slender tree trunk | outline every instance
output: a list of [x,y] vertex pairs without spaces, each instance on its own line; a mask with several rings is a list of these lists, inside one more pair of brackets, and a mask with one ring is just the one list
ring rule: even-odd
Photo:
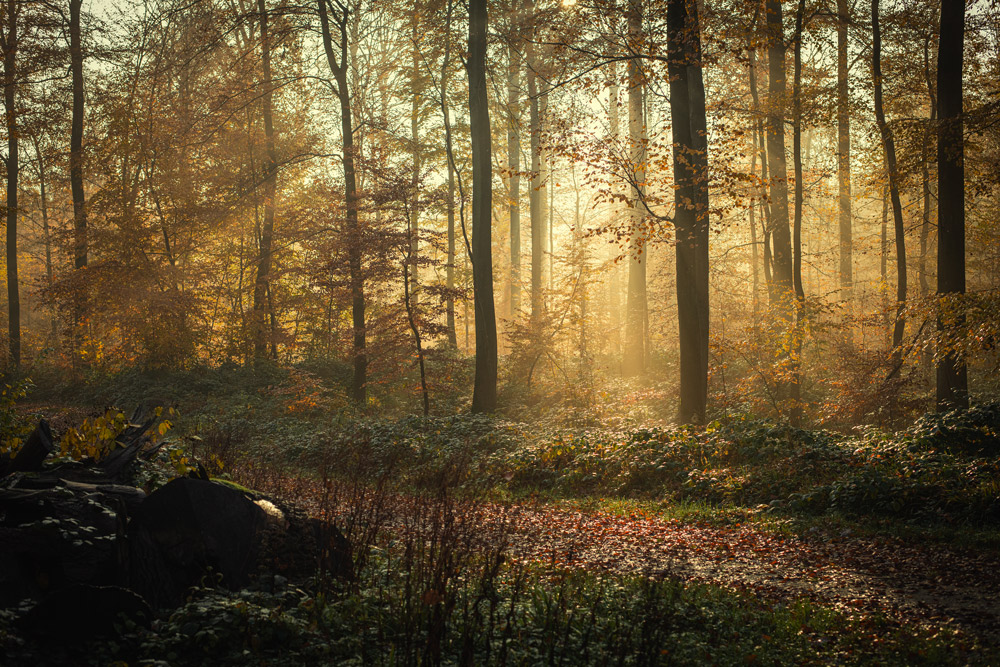
[[420,6],[418,2],[412,11],[411,17],[411,105],[410,116],[412,160],[411,190],[412,194],[409,214],[409,252],[411,289],[414,312],[419,311],[419,195],[421,160],[421,141],[419,132],[420,114],[420,97],[422,93],[423,80],[420,73],[419,24]]
[[[965,2],[944,2],[942,6],[937,78],[939,127],[938,132],[938,267],[937,292],[942,301],[965,293],[965,223],[963,119],[963,60],[965,13]],[[936,401],[938,410],[969,407],[966,363],[961,353],[949,351],[938,360],[936,379]],[[945,330],[951,327],[960,332],[965,327],[965,317],[959,312],[952,322],[939,318],[939,328]],[[949,304],[960,309],[965,304]]]
[[764,119],[760,111],[760,105],[757,81],[756,48],[751,44],[749,51],[750,62],[749,67],[749,84],[752,101],[752,110],[755,117],[754,126],[755,137],[761,163],[761,172],[759,194],[761,212],[762,240],[763,251],[762,256],[764,277],[770,303],[775,300],[772,270],[771,237],[771,209],[768,199],[769,170],[767,159],[767,150],[765,135]]
[[531,175],[529,198],[531,233],[531,327],[536,334],[540,328],[544,305],[542,290],[542,270],[544,246],[544,201],[540,147],[541,132],[540,121],[539,96],[536,71],[538,66],[534,44],[528,44],[528,65],[527,78],[530,109],[530,141]]
[[455,308],[454,295],[455,281],[456,241],[455,210],[454,200],[455,196],[455,175],[453,167],[449,161],[447,168],[448,190],[447,217],[447,248],[446,285],[448,289],[448,295],[446,301],[446,323],[448,343],[453,347],[457,347]]
[[669,52],[670,102],[673,136],[675,192],[676,271],[680,352],[680,397],[679,418],[685,422],[704,423],[707,405],[709,336],[709,209],[707,125],[701,63],[700,33],[696,0],[670,0],[667,7]]
[[493,274],[491,232],[492,204],[492,175],[491,138],[486,73],[487,31],[487,0],[469,0],[469,28],[467,69],[469,82],[470,129],[472,142],[473,186],[472,223],[473,281],[475,304],[476,334],[476,368],[472,408],[473,412],[493,412],[496,407],[497,377],[497,338],[493,292]]
[[786,99],[785,54],[781,4],[780,0],[766,0],[766,13],[769,71],[769,92],[767,122],[767,154],[769,174],[771,218],[773,249],[772,259],[773,267],[772,278],[774,285],[773,297],[786,313],[790,307],[793,287],[793,272],[788,203],[787,170],[785,151],[784,110]]
[[354,366],[352,386],[352,396],[357,403],[363,406],[367,403],[367,368],[364,284],[362,274],[362,238],[358,214],[357,180],[354,160],[356,151],[353,140],[351,100],[347,79],[348,66],[347,62],[348,42],[347,28],[349,15],[345,8],[335,15],[340,39],[339,63],[335,51],[329,23],[328,10],[329,0],[318,0],[323,41],[328,63],[336,82],[341,114],[345,192],[346,224],[348,243],[348,268],[351,281]]
[[456,241],[455,206],[456,183],[451,144],[450,106],[448,100],[448,84],[449,80],[452,3],[448,0],[447,9],[445,51],[441,67],[441,104],[444,121],[446,152],[448,198],[446,207],[447,215],[447,246],[446,285],[448,292],[446,299],[446,331],[448,343],[452,348],[457,348],[457,339],[454,295],[455,283]]
[[[82,0],[70,0],[70,56],[72,88],[71,144],[69,157],[71,190],[73,203],[74,235],[74,265],[77,270],[85,268],[88,263],[88,230],[83,179],[83,137],[85,104],[84,93],[82,40],[80,20]],[[82,329],[86,315],[88,301],[84,286],[80,285],[78,293],[74,295],[73,312],[74,346],[79,347],[82,341]]]
[[874,100],[876,119],[882,141],[888,174],[890,198],[893,214],[897,268],[897,307],[892,342],[895,357],[899,358],[905,325],[904,313],[907,290],[905,239],[905,230],[899,193],[897,165],[893,134],[886,121],[883,104],[883,86],[881,64],[881,38],[879,18],[879,0],[872,0],[871,6],[873,29],[873,39],[872,58],[874,85]]
[[[626,328],[623,367],[624,374],[628,377],[640,376],[645,372],[647,354],[646,345],[647,302],[646,291],[647,250],[645,246],[644,203],[646,172],[646,152],[643,140],[643,119],[642,91],[645,84],[641,63],[638,57],[629,59],[629,134],[631,150],[631,176],[633,180],[631,197],[629,241],[629,272],[626,311]],[[628,17],[628,28],[631,42],[637,46],[642,41],[642,0],[629,0]]]
[[507,103],[508,107],[507,150],[509,176],[508,181],[509,199],[508,204],[510,240],[510,274],[509,278],[510,300],[510,316],[517,319],[521,306],[520,301],[521,239],[520,206],[520,72],[516,49],[513,44],[508,47]]
[[804,329],[803,325],[805,297],[802,279],[802,220],[804,197],[802,155],[801,46],[804,35],[803,19],[805,0],[799,0],[795,16],[796,36],[794,48],[793,103],[793,161],[795,178],[794,197],[793,252],[793,284],[795,295],[795,326],[793,335],[792,376],[790,391],[793,403],[790,418],[791,423],[796,426],[800,424],[802,416],[801,393],[801,355],[803,344]]
[[414,337],[414,341],[417,354],[419,374],[421,385],[422,407],[424,417],[429,416],[429,394],[426,376],[424,354],[421,337],[412,301],[412,295],[410,275],[411,259],[408,255],[414,250],[411,244],[403,263],[404,291],[404,302],[409,326]]
[[74,262],[77,269],[87,266],[88,257],[87,225],[83,179],[83,151],[84,97],[83,60],[80,18],[82,0],[70,0],[70,47],[72,82],[72,110],[70,164],[70,175],[74,217]]
[[882,210],[880,232],[880,279],[882,283],[887,283],[888,234],[887,236],[889,204],[889,189],[887,183],[882,190]]
[[[46,286],[51,287],[54,282],[54,269],[52,259],[52,237],[48,214],[47,175],[45,159],[42,153],[40,143],[37,136],[32,136],[33,146],[38,166],[40,205],[40,209],[42,220],[43,239],[45,256]],[[57,329],[57,322],[54,309],[50,321],[50,330],[54,340]]]
[[19,156],[19,133],[16,103],[17,68],[16,56],[19,46],[18,26],[19,2],[15,0],[7,0],[6,31],[3,35],[4,89],[5,121],[7,134],[6,195],[6,276],[7,280],[9,348],[11,365],[16,370],[20,368],[21,359],[20,309],[17,248]]
[[[549,84],[542,78],[538,85],[539,103],[539,164],[540,168],[539,185],[539,197],[541,205],[542,219],[542,240],[541,247],[542,263],[541,272],[543,285],[547,284],[550,291],[552,287],[551,264],[551,244],[549,250],[545,251],[546,237],[551,240],[550,172],[550,157],[546,130],[548,114],[548,92]],[[544,312],[547,303],[544,290],[542,299]],[[548,254],[549,266],[547,272],[545,258]]]
[[[759,278],[760,272],[759,265],[758,242],[755,215],[757,205],[752,196],[749,208],[749,218],[751,253],[752,293],[751,302],[754,328],[756,327],[759,317]],[[756,177],[758,153],[757,144],[757,135],[755,131],[751,136],[751,181]]]
[[837,88],[838,174],[839,196],[839,280],[842,300],[850,304],[853,300],[853,234],[851,178],[851,146],[849,84],[848,31],[850,20],[848,0],[837,0]]
[[261,229],[253,295],[252,317],[254,357],[260,358],[267,357],[269,332],[268,317],[274,318],[269,295],[275,213],[277,163],[272,112],[273,100],[273,81],[271,65],[271,51],[266,0],[257,0],[260,31],[263,83],[262,108],[265,136],[264,182],[264,217]]
[[[609,312],[611,325],[611,351],[615,358],[621,359],[621,305],[620,301],[621,293],[621,268],[616,260],[618,254],[616,249],[612,247],[610,252],[611,256],[609,287]],[[609,64],[610,74],[609,99],[609,140],[613,151],[619,148],[620,133],[619,102],[620,92],[616,63]],[[617,230],[619,217],[621,208],[618,197],[621,193],[619,180],[615,179],[611,186],[613,195],[610,207],[611,228]]]
[[924,49],[924,72],[929,101],[930,113],[928,121],[925,125],[921,147],[922,207],[922,217],[920,235],[920,253],[918,263],[919,287],[921,297],[929,294],[929,284],[927,278],[927,254],[930,231],[931,210],[932,210],[929,166],[930,160],[930,150],[933,139],[933,130],[937,117],[937,104],[934,86],[931,75],[930,60],[930,48],[931,36],[925,38]]

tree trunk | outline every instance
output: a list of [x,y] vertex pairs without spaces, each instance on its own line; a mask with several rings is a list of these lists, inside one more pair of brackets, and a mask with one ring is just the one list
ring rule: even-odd
[[670,0],[667,8],[669,49],[670,103],[673,134],[675,193],[676,269],[680,355],[680,420],[684,422],[704,423],[707,405],[709,337],[709,213],[707,130],[701,62],[700,34],[696,0]]
[[[965,2],[944,2],[942,5],[937,79],[938,101],[938,272],[937,290],[939,298],[965,294],[965,223],[963,117],[963,60],[965,13]],[[960,353],[949,351],[938,361],[936,377],[936,401],[938,410],[968,407],[968,387],[966,363]],[[959,332],[965,325],[965,317],[960,314],[952,323],[939,318],[939,328],[945,329],[953,325]]]
[[[626,314],[625,348],[623,360],[623,371],[626,377],[635,377],[644,374],[647,359],[646,340],[647,309],[646,290],[647,249],[645,245],[644,212],[644,202],[646,171],[646,153],[643,141],[643,119],[642,90],[645,83],[640,60],[635,53],[628,63],[629,81],[629,135],[631,151],[630,177],[632,181],[629,240],[629,269]],[[628,27],[630,38],[633,44],[640,44],[642,37],[642,0],[629,0]]]
[[929,100],[930,112],[928,121],[924,128],[921,149],[922,204],[922,217],[920,235],[920,253],[918,263],[919,289],[921,296],[926,296],[929,291],[929,284],[927,278],[927,254],[930,231],[931,207],[931,193],[929,168],[930,156],[930,149],[933,139],[933,129],[937,119],[937,104],[934,86],[931,78],[930,61],[930,46],[931,36],[925,38],[924,49],[924,74]]
[[795,178],[794,200],[793,253],[793,284],[795,295],[795,324],[792,349],[792,379],[790,389],[790,397],[793,402],[789,420],[795,426],[800,425],[802,415],[801,394],[801,353],[803,345],[804,329],[803,325],[805,298],[802,280],[802,219],[804,195],[803,180],[801,127],[802,123],[801,80],[801,46],[804,34],[803,20],[805,0],[799,0],[795,16],[796,35],[794,47],[793,104],[793,162]]
[[521,231],[520,220],[520,114],[520,72],[516,49],[513,44],[508,47],[507,103],[508,107],[507,150],[509,176],[508,181],[508,199],[510,246],[510,316],[515,320],[520,312]]
[[273,97],[270,41],[266,0],[258,0],[257,5],[259,17],[263,83],[262,108],[265,136],[264,191],[264,219],[261,228],[258,259],[254,283],[252,330],[254,357],[259,358],[267,357],[269,332],[268,317],[274,318],[269,296],[275,209],[277,165],[272,112]]
[[354,368],[352,387],[352,395],[355,401],[363,407],[367,401],[367,369],[364,284],[362,274],[362,238],[358,216],[358,201],[355,165],[350,92],[347,81],[348,66],[347,61],[348,42],[347,29],[349,16],[346,9],[335,15],[340,37],[340,54],[339,63],[334,50],[328,15],[329,0],[318,0],[323,41],[329,67],[335,78],[341,111],[345,192],[346,224],[348,243],[348,264],[352,296],[352,309]]
[[[611,324],[611,353],[616,358],[621,359],[621,324],[622,324],[620,299],[621,295],[621,267],[616,260],[618,253],[616,247],[611,247],[610,252],[611,257],[609,286],[609,320]],[[610,63],[609,110],[609,139],[612,152],[619,148],[620,132],[619,103],[620,90],[616,63]],[[610,206],[610,229],[618,230],[618,221],[621,209],[618,197],[621,193],[619,179],[614,179],[611,186],[613,196]]]
[[790,307],[793,287],[793,275],[788,203],[787,170],[785,151],[784,108],[786,100],[785,55],[781,4],[780,0],[766,0],[766,11],[769,75],[769,92],[767,122],[767,154],[769,174],[773,265],[772,278],[774,285],[772,298],[786,313]]
[[853,260],[852,255],[853,241],[851,177],[851,146],[850,123],[848,40],[848,30],[850,19],[848,0],[837,0],[838,21],[837,26],[837,115],[838,148],[837,160],[839,195],[839,280],[842,300],[848,303],[853,301]]
[[487,0],[470,0],[469,9],[468,64],[470,124],[473,173],[472,236],[473,285],[475,304],[476,365],[472,411],[489,413],[495,411],[497,386],[497,338],[493,292],[493,275],[491,233],[492,203],[492,178],[491,135],[486,74],[487,30]]
[[455,213],[455,173],[453,167],[449,159],[447,167],[448,194],[447,211],[447,248],[446,285],[448,289],[448,295],[446,301],[446,323],[448,343],[453,347],[457,347],[454,294],[455,282],[456,238]]
[[754,132],[761,162],[761,171],[759,197],[761,210],[763,271],[769,299],[773,303],[775,298],[772,271],[771,236],[771,209],[768,199],[769,167],[768,167],[764,120],[760,112],[760,104],[757,83],[756,48],[751,44],[749,48],[749,85],[752,102],[752,111],[755,118],[754,125]]
[[409,208],[409,253],[412,306],[416,313],[419,309],[419,195],[421,160],[421,143],[419,131],[420,115],[420,96],[422,92],[422,79],[420,71],[419,28],[419,15],[420,9],[419,4],[412,9],[411,22],[411,107],[410,114],[412,159],[411,192],[411,200]]
[[531,328],[536,334],[540,328],[544,305],[542,293],[542,271],[544,247],[544,202],[540,148],[540,109],[536,70],[538,66],[534,44],[528,43],[528,65],[527,78],[530,109],[530,142],[531,176],[529,198],[531,233]]
[[[51,287],[54,281],[54,269],[52,259],[52,246],[53,242],[48,213],[47,178],[45,161],[37,135],[33,135],[32,140],[38,166],[40,206],[45,257],[46,286]],[[57,331],[57,322],[54,308],[50,320],[50,331],[54,340]]]
[[6,271],[8,298],[8,321],[10,362],[15,371],[20,368],[21,359],[20,311],[17,246],[19,155],[19,133],[16,103],[17,68],[16,55],[19,47],[17,29],[19,3],[15,0],[7,0],[6,30],[3,39],[5,121],[8,141],[6,184]]
[[883,88],[881,64],[881,39],[879,19],[879,0],[872,0],[871,6],[873,30],[872,60],[874,84],[874,102],[877,125],[881,136],[887,167],[890,197],[893,215],[897,266],[897,307],[892,340],[893,354],[898,360],[901,354],[901,347],[905,324],[904,315],[907,286],[905,243],[905,231],[899,194],[897,166],[893,134],[886,121],[883,104]]
[[[88,262],[88,235],[83,178],[83,135],[85,102],[84,93],[82,38],[80,25],[82,0],[70,0],[70,52],[72,87],[71,143],[69,158],[71,191],[73,203],[74,237],[74,265],[77,270],[87,267]],[[73,309],[74,346],[79,347],[82,340],[82,329],[87,307],[87,297],[82,284],[73,298]]]

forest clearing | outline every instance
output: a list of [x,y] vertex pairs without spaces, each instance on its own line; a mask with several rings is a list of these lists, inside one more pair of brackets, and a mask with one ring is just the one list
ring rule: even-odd
[[1000,6],[989,0],[151,0],[0,0],[5,195],[0,350],[0,665],[473,665],[1000,664]]

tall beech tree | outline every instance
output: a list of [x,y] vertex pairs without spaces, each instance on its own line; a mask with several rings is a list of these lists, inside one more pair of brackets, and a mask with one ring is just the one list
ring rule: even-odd
[[473,186],[472,213],[472,261],[475,313],[476,365],[472,405],[472,411],[489,413],[495,410],[497,397],[497,337],[493,288],[492,240],[492,172],[491,135],[486,74],[487,32],[487,0],[469,0],[468,66],[470,126],[472,146]]
[[681,420],[703,423],[707,408],[709,337],[709,199],[708,144],[699,24],[696,0],[672,0],[668,3],[670,98],[673,139],[675,191],[676,274],[680,347],[680,398],[679,415]]
[[[944,0],[941,10],[937,79],[938,103],[938,269],[937,292],[945,314],[939,320],[939,327],[960,330],[966,323],[960,311],[965,305],[955,300],[966,292],[965,260],[965,190],[963,99],[963,61],[966,8],[964,0]],[[954,350],[943,350],[939,357],[936,372],[936,403],[938,410],[968,407],[968,385],[966,361]]]
[[787,94],[785,66],[785,49],[781,0],[766,0],[765,6],[768,59],[768,92],[766,137],[772,237],[772,279],[775,286],[771,296],[784,311],[790,307],[793,294],[793,267],[789,219],[787,166],[785,148],[785,109]]

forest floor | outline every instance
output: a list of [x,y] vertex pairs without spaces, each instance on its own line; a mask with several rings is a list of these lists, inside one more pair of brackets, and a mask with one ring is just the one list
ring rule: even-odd
[[[512,558],[559,570],[576,569],[615,575],[644,576],[720,586],[777,602],[806,600],[838,611],[859,622],[875,614],[900,627],[916,627],[933,632],[942,628],[993,646],[1000,645],[1000,555],[991,550],[921,543],[897,537],[857,535],[846,529],[835,535],[815,527],[806,535],[787,535],[753,523],[714,525],[706,521],[658,517],[655,513],[642,511],[617,512],[572,508],[544,502],[473,504],[479,516],[504,516],[512,527],[510,541]],[[316,513],[323,503],[321,485],[300,478],[294,484],[296,501]]]
[[619,573],[670,576],[743,590],[767,599],[808,599],[853,614],[880,613],[897,622],[930,628],[946,627],[996,643],[1000,640],[1000,618],[996,601],[1000,596],[1000,559],[994,554],[911,543],[895,538],[872,538],[847,535],[804,537],[781,535],[752,525],[716,526],[642,514],[620,515],[603,512],[585,512],[546,507],[519,508],[517,551],[526,556],[570,566]]

